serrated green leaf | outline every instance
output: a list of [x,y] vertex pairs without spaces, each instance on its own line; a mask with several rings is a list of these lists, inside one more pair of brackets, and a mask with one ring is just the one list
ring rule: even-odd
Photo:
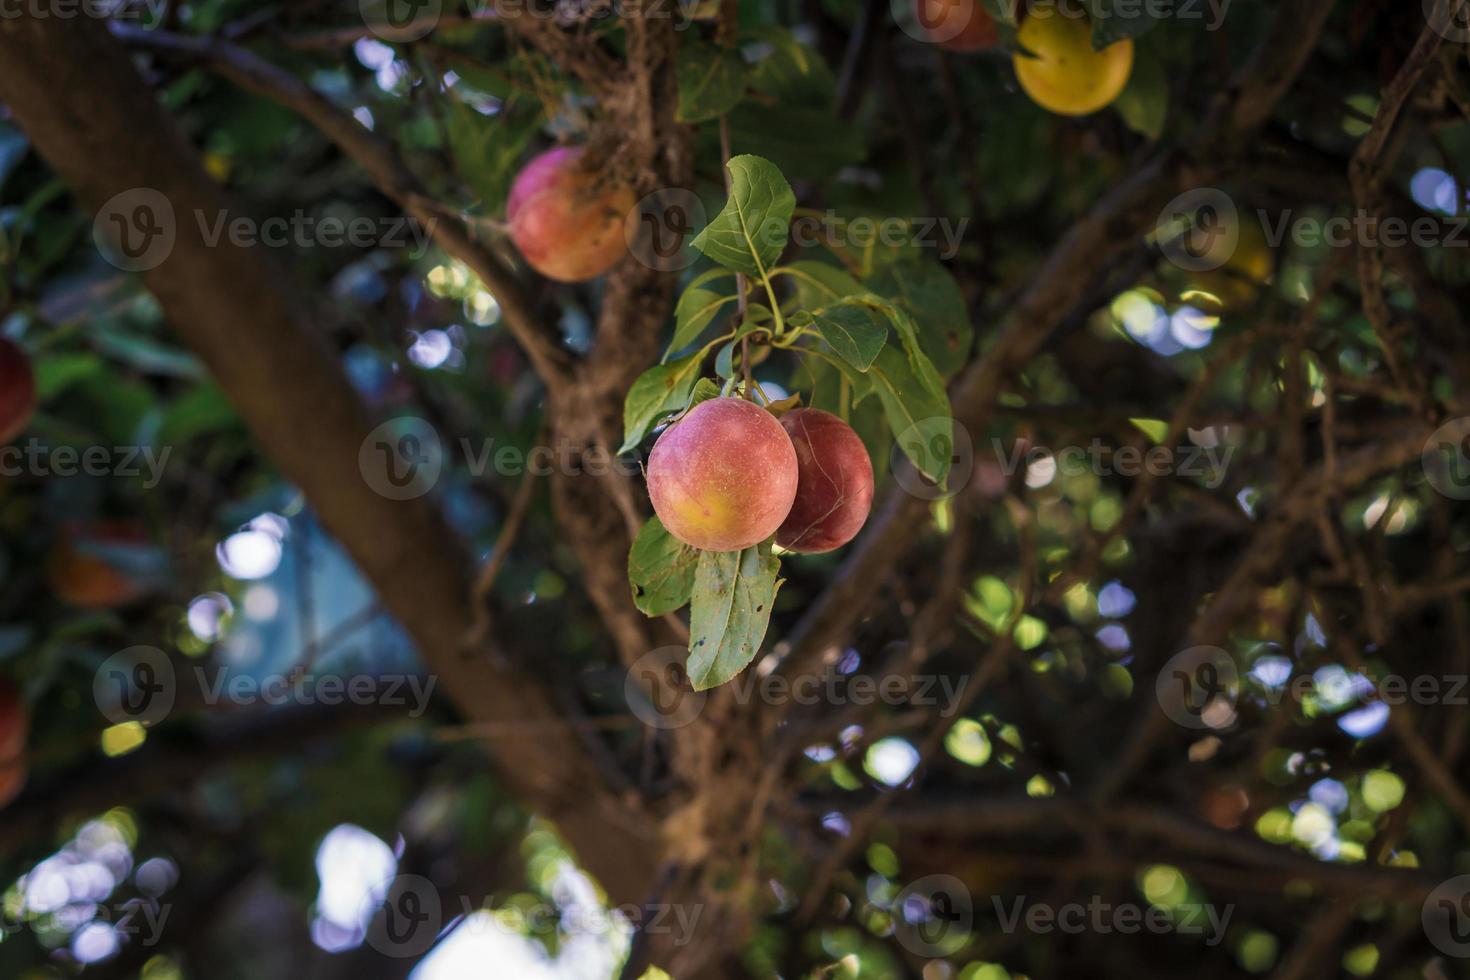
[[795,206],[794,193],[779,170],[767,160],[750,154],[731,158],[727,165],[732,181],[730,197],[721,212],[693,241],[693,246],[721,266],[762,279],[785,248],[789,238],[789,226]]
[[676,59],[676,73],[679,92],[676,117],[680,122],[695,123],[715,118],[729,111],[743,99],[748,84],[749,70],[739,51],[695,39],[688,39],[680,46]]
[[[903,352],[890,345],[881,351],[867,374],[882,404],[890,426],[906,454],[918,469],[938,484],[942,484],[952,462],[951,453],[932,451],[935,436],[943,437],[953,411],[941,383],[935,389],[934,379],[926,379]],[[953,445],[952,427],[948,432],[949,444]]]
[[696,550],[672,537],[656,515],[644,524],[631,547],[628,560],[628,574],[635,605],[648,616],[654,617],[673,612],[690,601],[699,554]]
[[843,302],[811,314],[812,325],[836,354],[859,371],[867,371],[887,341],[888,328],[879,310],[860,302]]
[[625,440],[617,452],[624,453],[636,448],[648,431],[661,416],[681,410],[686,406],[698,377],[699,365],[703,358],[703,351],[666,364],[657,365],[644,372],[632,385],[625,399],[624,412]]
[[778,577],[780,564],[766,543],[737,552],[700,552],[695,575],[691,602],[690,649],[687,671],[694,690],[706,690],[729,681],[753,661],[766,634],[774,601],[781,582]]
[[974,331],[963,295],[952,275],[936,261],[925,257],[915,261],[896,263],[881,270],[868,282],[872,290],[903,308],[916,323],[919,346],[932,362],[942,377],[950,377],[967,363],[974,340]]

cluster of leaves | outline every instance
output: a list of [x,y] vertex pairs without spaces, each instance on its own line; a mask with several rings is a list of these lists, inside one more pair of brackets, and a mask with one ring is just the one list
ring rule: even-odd
[[[767,159],[745,154],[728,161],[732,189],[725,207],[691,243],[717,266],[691,281],[676,307],[674,336],[662,361],[636,380],[625,399],[623,453],[637,448],[653,428],[713,396],[763,397],[758,385],[745,392],[740,377],[761,355],[784,350],[803,360],[803,376],[814,388],[824,376],[834,379],[839,413],[845,418],[872,398],[903,453],[929,479],[942,484],[951,462],[953,439],[950,405],[937,359],[953,371],[963,362],[970,340],[957,290],[941,268],[917,263],[892,263],[875,270],[871,254],[853,267],[818,261],[779,262],[788,245],[797,198],[779,169]],[[630,554],[629,574],[637,604],[648,615],[664,615],[691,604],[690,676],[697,690],[725,683],[753,660],[764,637],[779,581],[779,565],[769,541],[737,553],[702,553],[673,539],[655,518],[644,528]],[[743,303],[744,313],[711,330],[723,310]],[[938,311],[933,329],[922,332],[915,317]],[[722,386],[701,374],[710,353]],[[962,334],[964,350],[953,356],[954,332]],[[736,360],[750,355],[751,365]]]

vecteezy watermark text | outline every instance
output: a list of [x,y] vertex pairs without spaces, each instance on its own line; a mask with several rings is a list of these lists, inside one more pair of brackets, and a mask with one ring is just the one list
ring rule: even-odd
[[[239,248],[289,248],[336,247],[408,249],[412,258],[422,257],[429,248],[437,219],[424,223],[407,216],[368,217],[319,216],[298,210],[290,215],[258,218],[223,209],[215,212],[195,209],[192,214],[197,240],[210,249],[226,244]],[[100,208],[93,222],[93,239],[107,262],[124,271],[147,271],[158,267],[171,256],[181,231],[173,204],[163,193],[151,188],[134,188],[114,196]]]
[[142,488],[152,490],[160,484],[172,450],[169,446],[156,451],[150,446],[92,446],[81,449],[69,446],[49,446],[32,437],[25,444],[0,447],[0,476],[12,478],[22,476],[71,478],[80,475],[95,477],[113,476],[127,478],[145,476]]
[[[1215,31],[1222,27],[1234,0],[1117,0],[1103,4],[1086,4],[1073,0],[1029,0],[1025,8],[1025,16],[1040,18],[1059,16],[1070,19],[1086,18],[1092,21],[1130,21],[1139,20],[1158,21],[1168,19],[1205,21],[1205,30]],[[1013,22],[1019,18],[1021,0],[1001,0],[1002,8]]]
[[226,704],[237,707],[299,705],[335,707],[340,705],[404,707],[409,718],[419,718],[427,711],[438,678],[434,675],[388,673],[346,675],[297,669],[288,672],[256,675],[220,667],[211,669],[195,664],[181,675],[165,652],[153,647],[142,646],[125,649],[104,660],[94,676],[93,693],[98,710],[113,724],[132,722],[155,726],[173,711],[186,680],[193,682],[198,703],[211,708]]
[[35,19],[53,18],[63,20],[84,17],[101,20],[143,20],[146,13],[148,22],[156,24],[161,21],[167,5],[167,0],[0,0],[0,21],[29,17]]
[[1070,446],[1055,448],[1014,445],[1008,449],[1001,438],[992,438],[992,444],[999,467],[1007,476],[1013,475],[1022,467],[1054,467],[1057,475],[1073,475],[1088,472],[1101,476],[1119,476],[1133,478],[1145,475],[1159,477],[1172,474],[1200,478],[1207,489],[1215,489],[1224,481],[1227,468],[1237,448],[1233,445],[1172,447],[1159,444],[1146,449],[1128,445],[1111,448],[1095,436],[1087,446]]
[[964,217],[956,221],[942,217],[867,217],[845,218],[830,210],[819,214],[801,213],[792,220],[790,230],[791,241],[798,246],[864,249],[879,245],[890,248],[916,247],[937,249],[937,256],[943,260],[952,259],[958,252],[970,220]]
[[[763,676],[751,669],[734,678],[726,687],[738,704],[751,704],[812,706],[822,704],[864,707],[880,704],[895,707],[912,705],[934,707],[942,718],[950,718],[958,708],[969,677],[938,674],[845,675],[828,673],[823,676],[807,675],[791,678],[774,672]],[[631,712],[651,727],[670,730],[688,725],[700,715],[707,700],[706,692],[692,690],[685,667],[686,651],[685,647],[659,647],[635,661],[624,678],[624,693]]]
[[451,914],[461,923],[456,930],[478,936],[496,931],[518,936],[553,929],[568,935],[609,936],[632,927],[648,935],[667,936],[670,944],[678,948],[692,942],[705,907],[701,904],[654,903],[606,908],[594,905],[553,905],[548,903],[491,911],[488,899],[478,900],[473,896],[459,895],[456,900],[441,894],[432,882],[419,875],[399,874],[364,899],[361,918],[369,923],[364,936],[369,946],[387,957],[417,957],[426,953],[444,929]]
[[1132,934],[1143,932],[1161,935],[1170,933],[1205,937],[1206,946],[1216,946],[1223,940],[1234,910],[1233,904],[1221,908],[1207,903],[1187,903],[1166,907],[1128,903],[1110,903],[1098,895],[1092,895],[1086,903],[1076,902],[1054,905],[1028,902],[1027,896],[1022,895],[1008,901],[999,896],[992,896],[992,903],[1002,930],[1008,934],[1023,930],[1037,934],[1061,933]]

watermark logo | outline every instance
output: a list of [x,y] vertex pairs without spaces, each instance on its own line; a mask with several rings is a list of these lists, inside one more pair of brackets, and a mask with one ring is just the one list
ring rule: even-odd
[[625,218],[624,234],[630,252],[643,266],[660,271],[679,271],[689,267],[698,259],[698,255],[686,245],[692,236],[708,224],[707,212],[697,195],[683,188],[663,188],[642,198]]
[[437,430],[426,420],[414,416],[384,422],[367,435],[359,450],[359,468],[364,479],[375,492],[388,499],[399,500],[415,499],[429,493],[438,482],[443,468],[443,448]]
[[441,12],[441,0],[359,0],[359,8],[363,21],[372,33],[384,41],[392,43],[409,43],[426,37],[439,23]]
[[[906,492],[920,499],[933,501],[948,498],[967,486],[973,474],[975,462],[974,444],[967,427],[947,417],[934,417],[916,421],[898,434],[891,452],[890,463],[895,479]],[[946,462],[950,465],[943,485],[933,483],[921,474],[921,469],[931,471]]]
[[1427,480],[1442,495],[1455,500],[1470,500],[1470,417],[1462,417],[1448,422],[1433,432],[1424,445],[1421,460]]
[[1182,651],[1169,659],[1163,666],[1156,679],[1156,696],[1163,711],[1170,720],[1183,727],[1196,730],[1219,729],[1226,727],[1235,720],[1240,687],[1239,674],[1233,659],[1224,649],[1211,646],[1197,646]]
[[972,930],[974,923],[974,909],[971,894],[960,879],[952,875],[936,874],[917,879],[901,890],[894,903],[894,936],[905,949],[919,956],[933,958],[948,955]]
[[415,875],[397,875],[391,881],[378,909],[378,896],[370,895],[365,898],[364,919],[370,919],[365,938],[370,947],[383,955],[398,958],[417,958],[428,952],[435,942],[444,924],[442,904],[438,891],[428,879]]
[[616,474],[632,478],[642,475],[639,459],[635,455],[618,456],[605,446],[564,439],[554,445],[537,444],[525,449],[513,444],[497,445],[494,436],[476,442],[465,436],[447,447],[432,424],[419,417],[403,417],[380,425],[364,440],[359,453],[360,470],[371,488],[389,499],[410,499],[428,493],[438,482],[452,450],[471,476],[479,478],[491,473],[505,477],[561,475],[603,477]]
[[959,37],[970,25],[975,18],[989,16],[981,7],[978,1],[972,4],[952,3],[948,0],[891,0],[890,5],[893,20],[905,34],[917,41],[942,45]]
[[641,657],[632,664],[625,678],[624,689],[625,698],[631,712],[652,729],[669,730],[685,727],[699,717],[707,700],[707,693],[693,690],[685,666],[688,651],[684,647],[667,646],[658,648]]
[[165,195],[153,188],[134,188],[115,195],[104,204],[95,217],[93,225],[94,241],[106,261],[123,272],[142,272],[158,268],[172,253],[177,239],[177,225],[173,205]]
[[1152,238],[1170,263],[1186,271],[1204,272],[1222,268],[1235,253],[1240,234],[1238,209],[1229,195],[1217,188],[1199,188],[1181,194],[1168,203],[1158,216]]
[[1462,44],[1470,41],[1470,11],[1454,0],[1421,0],[1426,19],[1435,31],[1451,43]]
[[172,662],[162,650],[147,646],[135,646],[116,653],[104,660],[94,675],[93,688],[94,701],[105,718],[113,724],[136,722],[146,726],[154,725],[165,719],[173,709],[177,695],[177,678]]
[[1457,958],[1470,958],[1470,875],[1461,875],[1442,883],[1430,893],[1422,908],[1421,923],[1428,938],[1437,949],[1449,956]]

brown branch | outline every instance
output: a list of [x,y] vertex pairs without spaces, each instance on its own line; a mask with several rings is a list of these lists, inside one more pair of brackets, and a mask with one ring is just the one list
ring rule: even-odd
[[[1412,424],[1404,427],[1393,439],[1361,449],[1332,462],[1330,473],[1326,464],[1310,471],[1274,509],[1244,549],[1243,557],[1192,624],[1185,645],[1226,645],[1233,623],[1238,622],[1256,600],[1260,588],[1272,583],[1272,571],[1278,568],[1301,527],[1316,519],[1322,500],[1417,458],[1430,431],[1427,425]],[[1155,699],[1125,744],[1117,765],[1097,784],[1092,803],[1099,807],[1112,798],[1146,763],[1160,740],[1173,725]]]
[[[391,611],[412,635],[426,663],[467,718],[480,722],[537,721],[559,716],[553,697],[540,679],[461,646],[470,615],[471,574],[461,546],[431,499],[392,501],[370,488],[358,459],[373,426],[339,364],[307,326],[304,302],[265,254],[227,240],[209,243],[194,217],[226,213],[231,205],[139,76],[128,54],[96,20],[23,16],[0,23],[0,95],[34,145],[83,202],[94,208],[125,191],[148,187],[164,195],[178,217],[176,243],[167,259],[143,277],[177,333],[199,354],[264,451],[309,500],[329,532],[342,543]],[[639,830],[647,825],[634,806],[607,794],[601,774],[587,763],[574,735],[538,732],[491,743],[487,750],[506,788],[557,822],[585,863],[620,900],[636,900],[644,891],[654,843]]]
[[565,383],[572,359],[534,310],[533,303],[510,268],[476,237],[472,227],[430,197],[393,146],[296,77],[243,48],[208,37],[194,37],[112,23],[112,33],[129,46],[204,62],[216,73],[301,115],[334,143],[344,154],[361,166],[380,191],[420,222],[446,252],[466,263],[497,299],[503,320],[549,388]]
[[[1056,328],[1086,296],[1096,270],[1132,246],[1157,219],[1161,207],[1186,188],[1200,186],[1225,171],[1304,66],[1332,9],[1332,0],[1303,0],[1280,7],[1269,33],[1187,155],[1168,151],[1157,155],[1095,205],[1057,244],[1005,321],[996,342],[962,376],[951,392],[955,421],[973,436],[986,432],[999,394],[1041,349]],[[840,570],[835,582],[813,605],[774,653],[781,661],[779,669],[788,676],[815,669],[824,653],[848,633],[873,600],[900,558],[918,539],[928,510],[927,502],[893,489]]]

